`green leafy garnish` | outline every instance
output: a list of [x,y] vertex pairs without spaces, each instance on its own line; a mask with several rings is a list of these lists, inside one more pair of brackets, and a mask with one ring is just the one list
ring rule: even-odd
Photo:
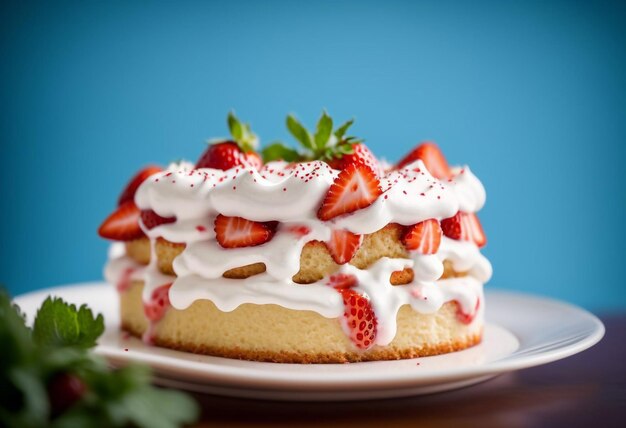
[[26,326],[25,320],[18,307],[12,304],[7,293],[0,288],[0,341],[3,349],[0,353],[0,426],[25,428],[38,427],[141,427],[171,428],[192,422],[198,417],[198,407],[192,399],[183,393],[156,388],[150,384],[151,375],[148,367],[132,365],[116,370],[111,370],[105,360],[88,352],[88,348],[93,347],[105,328],[102,315],[94,316],[91,310],[84,305],[78,308],[58,298],[47,298],[37,313],[32,330]]
[[96,339],[104,332],[104,321],[101,314],[94,318],[92,311],[84,304],[78,309],[73,305],[68,304],[59,298],[48,297],[43,303],[37,314],[33,329],[33,339],[39,346],[75,346],[85,348],[96,346]]
[[319,120],[316,127],[316,131],[314,136],[316,149],[322,149],[327,145],[331,135],[333,126],[333,121],[331,117],[327,115],[326,111],[323,111],[322,115]]
[[233,140],[238,144],[242,151],[247,152],[254,151],[258,143],[258,139],[257,135],[253,133],[249,124],[241,122],[232,110],[228,115],[227,120],[228,126]]
[[292,115],[288,115],[286,121],[287,127],[291,134],[301,143],[304,148],[312,150],[316,149],[313,143],[313,138],[307,129]]
[[280,142],[276,142],[266,147],[262,150],[262,155],[264,162],[279,160],[283,160],[287,162],[294,162],[298,161],[302,159],[302,155],[296,150],[287,146]]
[[333,131],[333,120],[324,110],[316,125],[315,132],[311,133],[292,115],[288,115],[286,121],[287,128],[294,138],[299,142],[303,149],[302,152],[289,148],[281,143],[275,143],[267,147],[263,152],[263,158],[265,162],[282,159],[288,161],[332,160],[354,152],[353,145],[364,141],[352,136],[345,136],[348,130],[355,120],[349,120],[341,125]]

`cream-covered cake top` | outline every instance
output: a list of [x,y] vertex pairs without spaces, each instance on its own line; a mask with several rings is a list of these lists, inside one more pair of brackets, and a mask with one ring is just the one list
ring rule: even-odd
[[[153,168],[136,176],[125,191],[117,211],[100,227],[100,234],[110,239],[126,241],[148,237],[153,248],[153,257],[149,266],[140,266],[117,248],[106,268],[107,279],[116,283],[126,274],[145,280],[144,298],[147,302],[158,288],[170,283],[169,300],[175,308],[184,309],[199,299],[210,299],[223,311],[231,311],[243,303],[274,304],[297,310],[312,310],[332,319],[346,313],[346,292],[364,298],[377,319],[365,338],[355,342],[362,349],[389,343],[395,335],[397,311],[406,304],[423,313],[434,313],[446,302],[457,301],[465,317],[481,312],[482,286],[491,277],[491,266],[478,250],[487,242],[476,214],[485,204],[485,189],[468,166],[449,167],[438,147],[431,143],[420,144],[395,166],[386,169],[361,141],[345,135],[351,121],[333,130],[332,121],[325,113],[312,134],[290,116],[287,126],[304,147],[298,150],[275,144],[263,150],[264,163],[251,144],[258,140],[248,126],[229,115],[232,140],[213,143],[196,164],[179,162],[160,172]],[[393,223],[404,227],[402,239],[410,257],[393,259],[384,257],[366,269],[359,269],[349,263],[361,244],[364,235],[371,234]],[[297,284],[291,279],[300,269],[300,255],[304,246],[311,241],[324,242],[339,267],[337,273],[312,284]],[[153,247],[158,237],[186,247],[173,263],[176,276],[163,275],[158,269]],[[262,262],[266,272],[240,280],[224,279],[223,275],[227,270]],[[389,280],[392,273],[411,267],[415,276],[408,284],[392,286]],[[449,261],[455,270],[468,275],[441,280],[444,261]],[[346,325],[346,332],[354,337],[354,332]]]

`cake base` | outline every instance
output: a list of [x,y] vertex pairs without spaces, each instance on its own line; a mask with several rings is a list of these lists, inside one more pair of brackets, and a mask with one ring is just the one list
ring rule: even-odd
[[343,331],[339,318],[326,318],[316,312],[291,310],[274,304],[263,305],[245,304],[230,312],[222,312],[209,300],[198,300],[185,310],[169,308],[162,319],[151,326],[144,314],[142,297],[143,281],[133,281],[128,289],[120,293],[122,328],[131,334],[140,337],[148,335],[152,343],[158,346],[200,354],[247,360],[283,363],[337,363],[414,358],[436,355],[465,349],[481,342],[483,322],[482,310],[470,324],[459,321],[457,304],[449,301],[434,314],[420,314],[406,304],[399,310],[397,318],[397,334],[388,346],[376,346],[366,351],[357,349]]

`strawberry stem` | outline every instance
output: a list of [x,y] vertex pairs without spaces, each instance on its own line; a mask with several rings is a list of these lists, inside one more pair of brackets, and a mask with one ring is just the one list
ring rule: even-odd
[[234,110],[228,113],[227,122],[233,140],[237,143],[241,150],[245,153],[255,151],[258,144],[258,139],[257,135],[253,133],[249,124],[241,122],[235,115]]
[[348,120],[333,132],[333,120],[324,109],[321,116],[316,125],[316,129],[314,135],[309,131],[291,114],[287,116],[286,124],[289,131],[305,150],[304,158],[307,160],[329,160],[342,157],[344,155],[353,153],[353,144],[359,143],[364,141],[353,136],[345,136],[346,132],[354,122],[354,119]]

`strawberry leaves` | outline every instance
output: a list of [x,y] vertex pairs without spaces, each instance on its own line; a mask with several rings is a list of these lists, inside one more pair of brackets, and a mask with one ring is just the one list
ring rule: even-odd
[[323,149],[327,144],[330,138],[332,131],[333,125],[333,121],[331,117],[330,118],[324,109],[316,127],[316,131],[314,136],[315,144],[315,149]]
[[[350,127],[354,123],[354,119],[351,119],[347,121],[336,130],[334,134],[337,139],[342,141],[345,134]],[[353,137],[348,137],[351,138]]]
[[233,139],[238,145],[243,152],[247,152],[254,151],[258,144],[258,139],[257,135],[253,133],[249,124],[241,122],[236,116],[234,112],[232,111],[228,113],[227,122],[229,130]]
[[294,162],[298,161],[302,159],[302,155],[298,151],[283,144],[284,143],[276,142],[264,148],[261,152],[264,163],[272,161],[282,160],[288,162]]
[[287,116],[286,124],[289,131],[296,140],[306,149],[312,151],[315,149],[313,141],[314,140],[309,131],[291,114]]
[[346,132],[354,122],[352,118],[333,131],[334,121],[324,110],[316,125],[315,132],[313,134],[309,131],[292,115],[288,115],[286,120],[287,128],[292,135],[300,144],[305,151],[298,160],[324,160],[328,161],[334,159],[340,158],[344,155],[353,154],[353,145],[363,141],[353,136],[346,136]]
[[286,117],[286,125],[289,132],[301,146],[301,151],[291,148],[280,142],[273,143],[262,150],[264,162],[283,160],[289,162],[297,162],[317,160],[332,161],[354,153],[354,145],[364,141],[352,136],[345,135],[354,122],[352,118],[333,130],[334,122],[331,116],[324,110],[316,124],[315,132],[311,133],[292,113]]

